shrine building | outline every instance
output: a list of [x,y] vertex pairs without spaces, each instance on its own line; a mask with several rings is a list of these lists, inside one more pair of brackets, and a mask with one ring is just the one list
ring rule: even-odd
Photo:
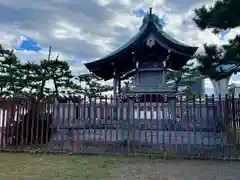
[[[113,79],[113,84],[114,88],[113,92],[115,101],[120,96],[130,97],[137,96],[142,99],[143,94],[149,94],[153,99],[160,98],[155,95],[159,95],[163,100],[163,95],[167,95],[169,97],[174,97],[177,92],[177,85],[167,85],[167,72],[171,70],[180,71],[183,67],[193,55],[197,51],[198,47],[193,47],[185,44],[175,39],[165,32],[159,21],[159,17],[152,13],[152,8],[150,8],[149,14],[144,17],[139,32],[120,48],[106,56],[93,62],[87,63],[85,65],[89,71],[106,80]],[[134,87],[129,90],[122,92],[121,89],[121,81],[133,76],[134,82]]]

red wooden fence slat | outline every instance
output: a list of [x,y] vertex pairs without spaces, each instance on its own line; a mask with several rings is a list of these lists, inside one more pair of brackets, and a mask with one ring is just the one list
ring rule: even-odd
[[52,124],[52,120],[50,123],[50,118],[53,118],[51,117],[50,108],[50,104],[48,103],[46,103],[46,107],[47,106],[45,111],[46,115],[46,135],[45,140],[46,144],[51,140],[51,136],[50,138],[49,135],[50,133],[52,137],[53,131]]
[[176,103],[177,99],[174,99],[174,116],[172,117],[174,122],[174,132],[175,146],[176,151],[178,146],[177,131],[177,117],[176,119],[177,111],[177,107]]
[[[57,115],[56,122],[57,132],[58,133],[60,132],[59,123],[60,121],[59,120],[61,115],[60,108],[61,110],[61,106],[59,102],[57,105]],[[56,141],[57,143],[61,140],[57,137],[59,137],[58,134],[57,135],[56,137]]]
[[83,104],[82,102],[77,104],[75,102],[74,105],[75,107],[73,108],[77,110],[75,111],[79,111],[81,107],[81,116],[79,112],[79,116],[77,120],[76,118],[78,127],[77,132],[77,143],[76,141],[77,146],[76,150],[80,150],[78,149],[81,148],[81,139],[80,141],[81,137],[81,133],[79,132],[82,132],[81,121],[83,121],[83,116],[84,118],[83,113],[83,107],[84,109]]
[[145,121],[144,129],[145,139],[145,143],[147,143],[147,115],[146,102],[146,94],[144,94],[144,123]]
[[[44,123],[45,117],[44,116],[44,112],[41,111],[41,116],[40,114],[41,122],[40,120],[41,124],[41,143],[39,144],[43,145],[44,143],[43,144],[44,134]],[[44,107],[45,109],[45,105],[44,103]]]
[[123,144],[122,142],[124,142],[124,133],[125,128],[123,127],[125,127],[124,122],[125,116],[124,115],[124,111],[125,113],[124,108],[125,108],[124,103],[121,103],[120,108],[121,106],[120,119],[120,120],[122,124],[121,128],[122,126],[121,131],[121,147],[123,150],[124,146],[124,143]]
[[94,118],[93,116],[94,120],[94,131],[93,129],[94,133],[94,142],[96,145],[96,128],[97,114],[97,109],[96,104],[97,106],[97,100],[95,96],[94,101]]
[[[1,117],[0,118],[2,119],[1,130],[1,140],[0,138],[1,143],[1,147],[5,146],[4,145],[4,141],[5,137],[4,139],[5,134],[5,130],[4,126],[5,122],[5,116],[4,118],[5,113],[4,115],[5,111],[3,109],[2,113],[3,112],[1,115],[3,116]],[[1,99],[0,102],[1,104]]]
[[66,104],[64,102],[62,105],[62,118],[61,122],[62,120],[62,125],[61,129],[62,133],[62,140],[61,138],[62,143],[60,144],[62,144],[62,148],[63,148],[65,143],[64,142],[65,128],[64,130],[65,122],[65,113],[66,107],[65,109]]
[[163,148],[165,148],[165,109],[163,108],[165,108],[164,104],[165,104],[162,100],[161,105],[161,113],[162,127],[163,131],[162,129],[162,135],[163,133],[162,138]]
[[151,144],[152,146],[153,144],[153,128],[152,130],[153,126],[153,109],[152,100],[153,102],[152,94],[150,94],[150,132],[151,138],[150,136]]
[[[79,107],[78,110],[76,108],[76,102],[73,102],[71,108],[72,106],[73,110],[69,112],[72,112],[71,116],[72,122],[72,126],[71,130],[72,129],[71,133],[72,145],[72,151],[74,152],[77,145],[76,141],[75,140],[75,132],[79,132],[77,131],[75,131],[76,124],[75,122],[76,120],[79,121],[76,116],[77,113],[78,115],[79,116]],[[78,112],[75,112],[77,111],[78,111]]]
[[[209,96],[205,95],[205,99],[206,109],[206,118],[207,128],[209,129],[210,128],[209,117],[209,108],[208,103],[209,105],[208,101],[208,97]],[[210,149],[210,133],[209,130],[207,134],[209,135],[207,135],[208,137],[208,146]]]
[[105,104],[104,102],[105,106],[105,119],[104,124],[105,122],[104,131],[104,146],[106,152],[107,149],[107,132],[106,121],[108,118],[108,99],[106,95],[105,97]]
[[130,132],[129,134],[130,122],[130,117],[131,119],[130,114],[130,107],[131,109],[130,104],[130,98],[127,102],[127,116],[126,114],[127,120],[127,128],[124,130],[127,130],[127,143],[128,153],[129,151],[129,140]]
[[156,141],[157,139],[157,145],[159,145],[159,94],[157,94],[156,97],[156,126],[157,130],[156,137],[157,135]]
[[67,121],[68,125],[67,124],[68,128],[68,130],[67,128],[68,132],[67,141],[69,141],[70,137],[68,136],[71,136],[71,142],[70,142],[72,150],[73,150],[74,147],[73,146],[74,143],[73,142],[72,136],[73,128],[73,123],[72,123],[70,123],[71,119],[72,121],[73,122],[73,117],[71,117],[71,111],[72,105],[71,107],[72,103],[69,101],[67,104],[68,112],[67,113],[67,117],[68,123]]
[[11,131],[10,127],[11,121],[10,123],[9,117],[10,113],[9,115],[10,106],[7,108],[2,110],[6,111],[6,125],[5,138],[6,148],[10,142],[9,139],[9,137],[11,132],[9,131]]
[[[19,128],[20,124],[19,126],[20,118],[20,106],[21,105],[17,104],[17,108],[16,121],[16,127],[17,129],[15,131],[15,135],[16,139],[15,144],[16,146],[19,145],[19,140],[20,142],[18,131],[19,133]],[[15,116],[14,119],[15,121]]]
[[[25,100],[23,105],[24,109],[24,116],[23,114],[24,117],[23,117],[24,121],[24,123],[26,123],[25,125],[22,126],[26,127],[26,136],[24,140],[24,144],[25,142],[26,146],[29,142],[29,138],[30,140],[29,136],[31,131],[31,126],[29,130],[30,120],[29,115],[25,115],[27,114],[28,104],[29,104],[27,100]],[[25,121],[25,117],[27,117],[26,118],[26,122]]]
[[[111,151],[113,148],[112,144],[113,146],[112,141],[113,143],[112,138],[112,131],[113,117],[113,107],[111,106],[110,109],[110,125],[111,123],[110,127],[111,125],[110,132],[110,145]],[[111,94],[110,101],[110,102],[112,106],[114,103],[114,108],[115,106],[116,101],[115,103],[113,97]]]
[[88,123],[88,142],[90,142],[90,138],[91,134],[90,130],[91,124],[91,113],[92,103],[92,99],[90,96],[89,101],[89,103],[87,107],[89,108],[87,108],[88,110],[88,115],[87,119]]
[[169,97],[167,95],[165,96],[167,103],[166,101],[167,106],[167,110],[168,118],[167,116],[168,122],[168,137],[169,141],[168,139],[168,145],[171,146],[172,145],[171,136],[172,129],[171,128],[172,124],[171,119],[170,102]]
[[217,123],[220,123],[215,121],[217,121],[215,105],[215,97],[216,96],[212,95],[212,102],[213,110],[212,108],[213,114],[213,120],[214,122],[213,123],[214,137],[213,136],[214,140],[214,147],[215,149],[217,145],[216,142],[216,137],[217,139],[216,135],[217,136],[216,132],[217,128]]
[[115,138],[116,145],[115,147],[116,149],[117,152],[119,147],[118,146],[119,143],[118,132],[119,134],[118,130],[119,126],[118,128],[119,120],[119,116],[118,118],[119,114],[119,109],[116,107],[119,107],[119,98],[116,103],[116,105],[115,112],[116,110],[115,114],[116,120],[116,125],[114,122],[114,125],[116,128],[115,132],[116,130],[116,138],[115,136],[116,140]]
[[201,130],[200,129],[201,134],[201,147],[203,150],[204,146],[203,148],[204,144],[203,133],[204,124],[202,123],[204,123],[202,113],[202,98],[200,93],[199,95],[199,108],[200,106],[199,110],[200,124],[201,128],[200,126]]

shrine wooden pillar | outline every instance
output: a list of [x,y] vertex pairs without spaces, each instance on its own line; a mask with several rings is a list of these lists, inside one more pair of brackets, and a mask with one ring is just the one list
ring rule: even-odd
[[118,83],[118,95],[120,95],[121,91],[121,80],[119,76]]
[[117,79],[118,78],[114,77],[113,84],[113,93],[114,105],[116,103],[117,93]]
[[120,79],[119,72],[118,72],[115,64],[114,63],[113,72],[114,77],[113,80],[113,94],[114,104],[116,104],[117,98],[117,93],[119,93],[119,89],[122,87],[119,88]]

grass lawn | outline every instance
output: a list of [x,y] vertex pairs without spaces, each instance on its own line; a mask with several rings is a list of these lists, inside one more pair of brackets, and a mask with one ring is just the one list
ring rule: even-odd
[[60,155],[62,156],[46,155],[36,155],[13,153],[2,153],[0,156],[0,180],[13,180],[17,179],[22,180],[22,179],[37,180],[49,179],[50,180],[89,180],[101,180],[108,179],[112,177],[112,170],[119,164],[124,163],[128,163],[128,159],[124,158],[116,157],[84,156],[68,156]]
[[15,153],[0,153],[0,180],[76,180],[176,180],[191,180],[195,179],[204,180],[238,180],[240,176],[240,163],[236,162],[205,161],[162,160],[151,160],[144,158],[111,157],[101,156],[66,156],[62,155],[58,156],[50,155],[35,155]]

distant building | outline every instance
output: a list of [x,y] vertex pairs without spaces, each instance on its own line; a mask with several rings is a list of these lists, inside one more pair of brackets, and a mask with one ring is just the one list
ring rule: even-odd
[[235,98],[239,98],[240,96],[240,85],[232,84],[229,86],[228,94],[230,95],[234,95]]

